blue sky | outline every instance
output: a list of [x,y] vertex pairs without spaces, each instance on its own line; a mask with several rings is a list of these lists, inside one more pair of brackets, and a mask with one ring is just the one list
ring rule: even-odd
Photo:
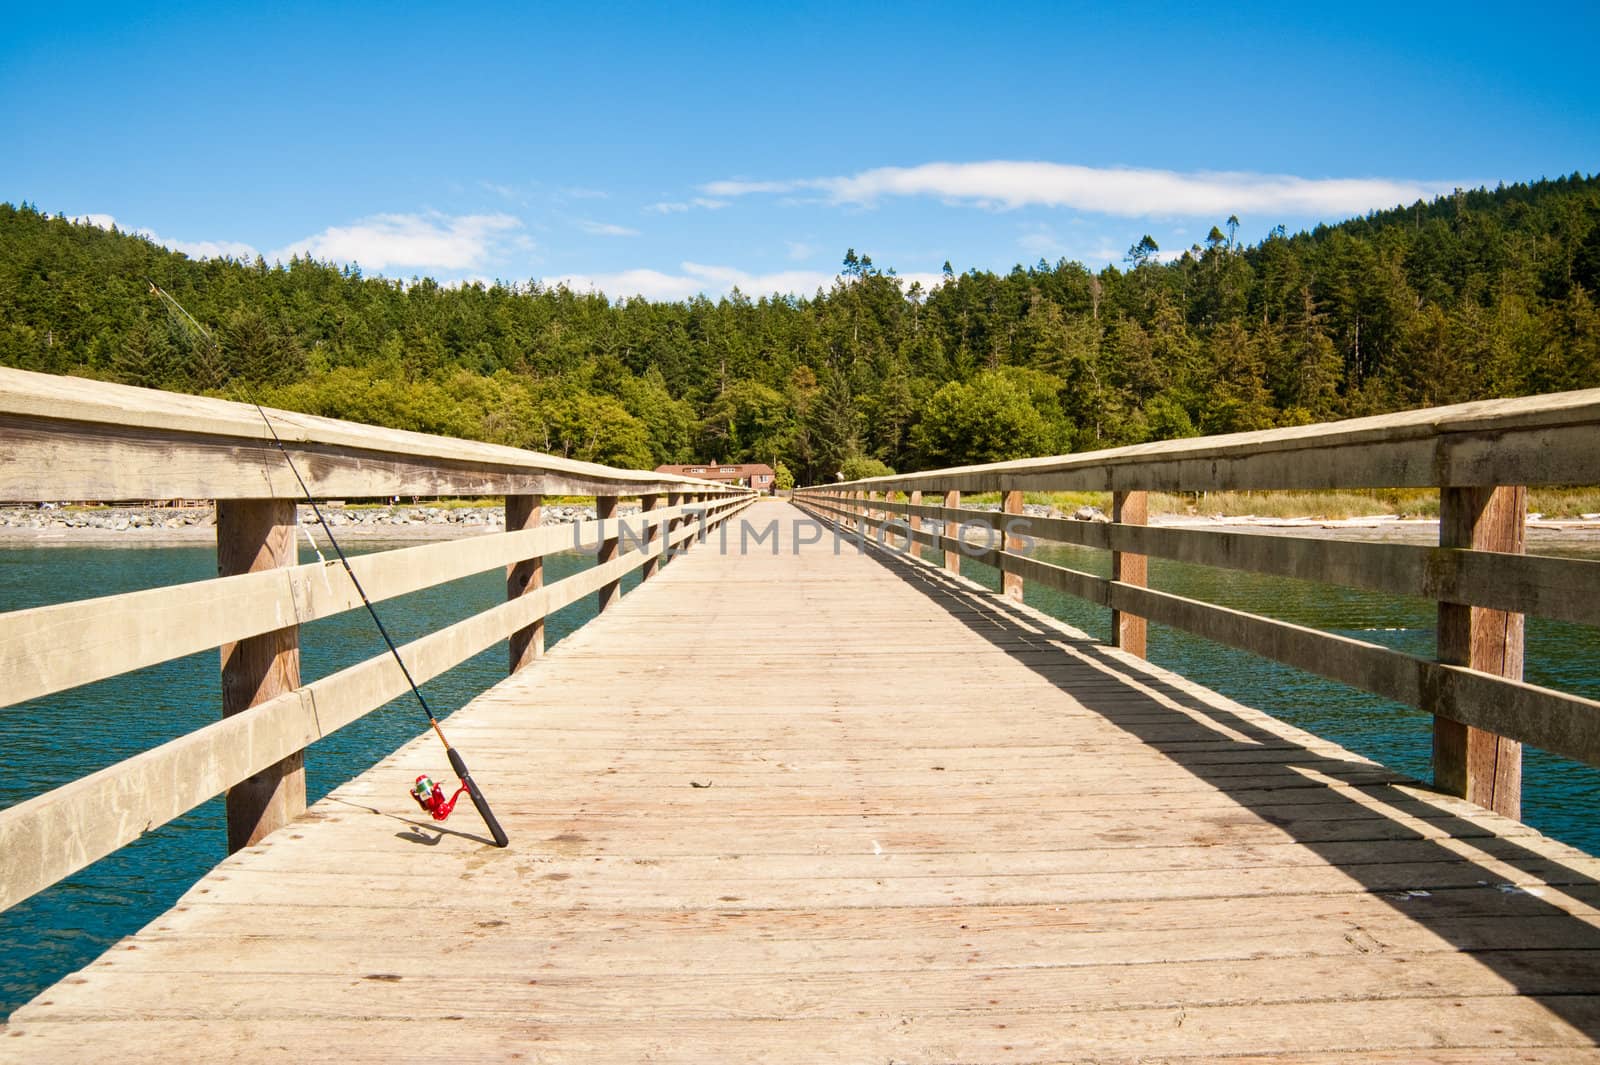
[[0,198],[132,229],[191,254],[308,254],[393,277],[566,280],[616,296],[811,290],[831,279],[847,246],[910,278],[935,278],[942,264],[995,270],[1063,256],[1102,266],[1148,231],[1167,253],[1180,251],[1235,213],[1249,242],[1281,223],[1292,230],[1463,186],[1600,170],[1600,5],[1360,5],[1040,4],[542,5],[62,4],[0,7]]

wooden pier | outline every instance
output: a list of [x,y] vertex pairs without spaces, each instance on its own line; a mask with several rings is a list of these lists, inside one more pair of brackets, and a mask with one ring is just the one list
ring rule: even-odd
[[[0,1035],[0,1061],[677,1062],[1571,1062],[1600,1060],[1600,862],[1481,805],[1438,792],[1080,633],[931,561],[876,543],[885,516],[920,506],[862,495],[852,506],[818,495],[806,507],[730,496],[726,521],[582,629],[449,718],[448,727],[513,840],[496,850],[466,807],[442,827],[420,816],[406,791],[417,773],[445,771],[436,740],[425,735],[217,866],[169,912],[17,1011]],[[0,816],[0,841],[47,838],[12,834],[56,815]],[[615,553],[583,589],[662,550]],[[679,509],[662,509],[666,542],[695,540]],[[924,543],[958,550],[917,526]]]
[[1371,763],[1116,651],[923,563],[828,538],[792,551],[793,507],[758,503],[748,523],[780,522],[779,553],[699,550],[449,722],[514,841],[504,852],[487,846],[469,810],[437,831],[405,794],[415,773],[439,768],[436,742],[426,735],[311,808],[298,822],[228,859],[159,920],[15,1014],[0,1053],[15,1061],[181,1060],[201,1046],[206,1060],[390,1062],[418,1052],[466,1061],[1016,1062],[1240,1057],[1303,1061],[1591,1060],[1600,1021],[1600,863],[1464,801],[1436,796]]

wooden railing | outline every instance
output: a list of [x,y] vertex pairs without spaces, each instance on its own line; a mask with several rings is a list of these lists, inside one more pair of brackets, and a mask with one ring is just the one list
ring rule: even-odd
[[[361,605],[357,591],[337,561],[297,565],[296,518],[301,489],[260,412],[250,405],[0,369],[0,500],[15,502],[204,498],[217,500],[218,579],[11,612],[0,617],[0,708],[215,647],[222,647],[223,713],[220,721],[0,812],[0,910],[10,906],[226,790],[230,850],[248,845],[305,809],[303,750],[315,741],[407,692],[407,683],[391,655],[383,654],[308,684],[299,683],[299,626]],[[351,564],[368,596],[376,602],[504,566],[508,601],[400,647],[415,681],[423,683],[501,641],[509,641],[512,672],[541,657],[545,617],[594,593],[603,611],[618,599],[623,575],[640,568],[645,576],[754,500],[753,492],[701,480],[610,468],[501,446],[397,431],[273,410],[269,421],[315,496],[505,495],[506,531],[354,557]],[[542,499],[547,495],[594,496],[597,520],[542,528]],[[545,586],[542,558],[576,547],[596,549],[595,566]],[[640,514],[617,519],[622,496],[639,498]]]
[[[1514,817],[1520,814],[1521,743],[1600,766],[1600,702],[1521,682],[1524,614],[1600,625],[1600,562],[1523,554],[1527,486],[1600,484],[1600,389],[1477,403],[1288,429],[1155,443],[1090,453],[957,468],[801,489],[794,496],[802,506],[875,536],[943,548],[947,568],[958,572],[962,556],[1001,569],[1003,593],[1019,600],[1026,579],[1112,609],[1112,642],[1142,657],[1147,620],[1168,625],[1423,709],[1434,716],[1434,773],[1437,786]],[[1439,546],[1344,541],[1147,525],[1147,492],[1409,488],[1438,488],[1440,503]],[[1145,576],[1148,556],[1437,600],[1437,658],[1429,661],[1381,646],[1151,589]],[[1110,491],[1112,523],[1023,516],[1023,491]],[[1113,573],[1107,578],[1027,557],[1022,536],[1111,551]],[[1000,512],[961,507],[962,492],[1001,494]],[[942,523],[938,535],[920,527],[929,519]],[[974,526],[986,539],[977,546],[966,532]]]

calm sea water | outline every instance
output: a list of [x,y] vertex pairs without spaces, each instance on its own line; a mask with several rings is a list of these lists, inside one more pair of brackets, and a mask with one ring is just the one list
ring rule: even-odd
[[[220,799],[212,801],[0,916],[0,947],[9,963],[0,970],[0,1017],[163,912],[226,852]],[[8,806],[213,721],[220,701],[217,652],[211,651],[5,710],[6,731],[0,754],[0,807]],[[1161,626],[1151,626],[1149,657],[1218,691],[1420,778],[1430,775],[1430,723],[1424,714]],[[1151,583],[1157,588],[1348,635],[1426,657],[1434,651],[1434,606],[1428,602],[1152,560]],[[0,611],[214,577],[214,551],[208,547],[120,549],[64,547],[0,550]],[[1528,749],[1525,756],[1524,809],[1527,821],[1551,835],[1600,854],[1600,830],[1593,817],[1600,794],[1600,771]],[[308,792],[313,802],[423,730],[426,721],[409,695],[333,734],[307,752]],[[1526,670],[1529,681],[1600,698],[1600,631],[1530,618]],[[504,600],[503,576],[495,571],[378,604],[397,641],[408,640]],[[355,611],[309,625],[302,637],[302,675],[309,681],[383,651],[366,613]],[[423,686],[429,701],[442,717],[505,676],[503,644]],[[1028,602],[1102,639],[1109,636],[1109,612],[1030,584]],[[1041,547],[1037,557],[1092,572],[1108,573],[1109,557],[1100,551]],[[593,596],[548,620],[547,638],[554,643],[594,616]],[[592,566],[591,557],[564,553],[547,559],[547,582]],[[998,572],[968,561],[963,573],[998,588]],[[418,771],[446,772],[442,759]]]

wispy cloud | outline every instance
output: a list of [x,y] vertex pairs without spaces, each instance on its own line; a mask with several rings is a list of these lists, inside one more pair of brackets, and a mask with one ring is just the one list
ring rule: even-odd
[[479,181],[479,187],[503,199],[516,203],[526,205],[524,193],[515,186],[506,184],[486,181]]
[[608,191],[586,187],[568,187],[560,190],[560,194],[570,199],[607,199],[611,196]]
[[620,237],[632,237],[641,235],[639,230],[619,225],[586,219],[579,219],[574,222],[583,232],[595,236]]
[[458,271],[479,269],[496,258],[502,241],[524,225],[520,220],[508,214],[488,214],[452,216],[433,212],[426,214],[380,214],[343,226],[334,226],[272,252],[272,257],[284,261],[297,254],[318,260],[358,264],[368,270],[381,271],[393,268]]
[[824,188],[828,183],[843,180],[838,178],[808,179],[782,181],[754,181],[738,179],[712,182],[702,186],[702,190],[712,196],[735,197],[756,194],[782,194],[808,188]]
[[1025,252],[1042,257],[1052,258],[1065,254],[1066,246],[1054,229],[1049,226],[1040,224],[1026,227],[1017,241],[1019,247]]
[[707,210],[717,210],[729,206],[730,201],[723,199],[715,199],[703,197],[699,197],[686,201],[666,201],[654,203],[645,207],[646,211],[659,214],[671,214],[684,213],[696,208]]
[[732,180],[711,182],[700,189],[709,196],[786,195],[808,190],[817,191],[834,204],[867,206],[889,197],[931,197],[954,203],[997,209],[1037,206],[1067,208],[1129,217],[1218,216],[1242,212],[1303,215],[1349,215],[1424,199],[1447,192],[1462,183],[1385,178],[1309,178],[1241,172],[1192,172],[1128,168],[1097,168],[1046,162],[990,161],[967,163],[929,163],[917,166],[876,168],[847,176],[771,181]]
[[[121,230],[149,240],[154,243],[182,253],[194,259],[207,259],[226,258],[240,260],[253,260],[258,253],[255,247],[244,242],[230,241],[189,241],[161,236],[151,229],[142,227]],[[112,215],[100,213],[91,213],[75,217],[73,221],[97,226],[104,229],[116,228],[116,220]]]
[[786,243],[788,258],[792,261],[802,261],[810,258],[816,254],[818,250],[816,246],[810,243],[801,241],[790,241]]

